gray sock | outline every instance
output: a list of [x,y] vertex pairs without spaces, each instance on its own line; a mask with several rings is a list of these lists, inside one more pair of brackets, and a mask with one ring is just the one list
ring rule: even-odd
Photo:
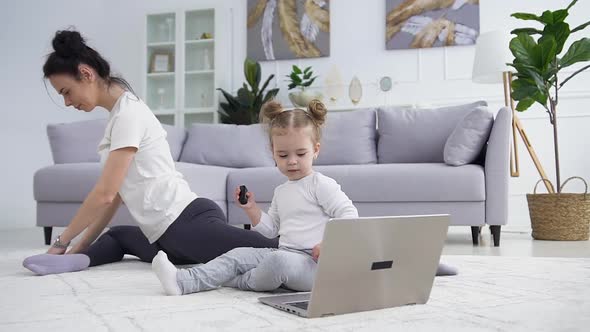
[[456,268],[445,264],[439,263],[438,270],[437,268],[436,276],[448,276],[457,275],[458,273],[458,269]]
[[23,262],[23,266],[38,275],[56,274],[68,272],[73,272],[82,270],[88,267],[90,263],[90,259],[87,255],[81,254],[54,255],[52,254],[40,254],[28,257]]

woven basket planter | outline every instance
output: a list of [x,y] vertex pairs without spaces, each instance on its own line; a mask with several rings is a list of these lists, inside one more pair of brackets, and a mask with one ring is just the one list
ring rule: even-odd
[[[526,194],[528,204],[532,230],[532,238],[540,240],[553,240],[580,241],[589,239],[590,225],[590,195],[587,194],[588,188],[586,181],[579,177],[571,177],[564,182],[560,189],[560,193],[537,194],[536,191],[538,184],[543,181],[547,181],[552,185],[547,179],[542,179],[538,181],[534,188],[534,194]],[[564,185],[573,178],[581,179],[586,187],[585,193],[562,193]]]

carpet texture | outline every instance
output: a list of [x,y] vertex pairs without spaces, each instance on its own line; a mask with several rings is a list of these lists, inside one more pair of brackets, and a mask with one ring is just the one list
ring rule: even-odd
[[409,306],[316,319],[305,319],[267,307],[256,300],[261,293],[245,292],[227,288],[192,295],[173,297],[165,295],[149,264],[129,258],[119,263],[89,269],[81,272],[43,276],[35,276],[21,266],[22,259],[39,251],[6,252],[0,259],[0,331],[256,331],[451,331],[587,331],[590,327],[590,259],[475,256],[444,256],[441,261],[457,267],[461,273],[457,276],[436,278],[429,302],[425,305]]

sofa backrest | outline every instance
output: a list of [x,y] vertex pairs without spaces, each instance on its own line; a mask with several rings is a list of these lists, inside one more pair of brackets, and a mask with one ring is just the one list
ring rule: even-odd
[[376,137],[376,109],[362,109],[362,110],[342,112],[328,112],[325,125],[322,130],[322,134],[320,154],[314,164],[319,165],[369,164],[377,162]]
[[459,122],[470,112],[478,106],[488,106],[484,100],[473,103],[462,105],[429,109],[412,109],[392,107],[383,107],[378,109],[378,140],[377,149],[378,163],[424,163],[433,162],[440,163],[444,162],[443,154],[446,141]]
[[[103,137],[107,122],[107,119],[97,119],[69,123],[47,124],[47,133],[53,158],[55,164],[75,163],[86,162],[98,162],[100,158],[97,152],[97,148],[100,141]],[[173,159],[177,161],[179,159],[184,141],[186,137],[186,133],[185,129],[163,124],[163,126],[167,133],[167,139],[169,143]]]
[[255,167],[274,166],[268,135],[260,124],[247,125],[193,123],[188,130],[188,137],[184,146],[180,159],[181,162],[237,168]]

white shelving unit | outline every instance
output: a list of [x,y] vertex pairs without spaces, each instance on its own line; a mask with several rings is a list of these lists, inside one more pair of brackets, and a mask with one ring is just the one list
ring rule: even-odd
[[162,123],[186,127],[195,122],[213,123],[218,122],[218,101],[217,82],[218,70],[215,63],[216,55],[216,33],[215,28],[216,8],[182,10],[148,14],[146,18],[144,57],[143,69],[144,77],[144,100]]

